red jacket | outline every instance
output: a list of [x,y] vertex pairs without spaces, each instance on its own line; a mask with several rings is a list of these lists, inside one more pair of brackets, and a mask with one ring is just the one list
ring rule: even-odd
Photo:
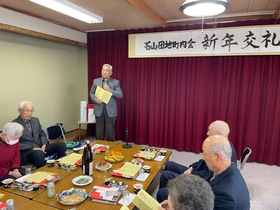
[[9,172],[10,171],[17,168],[20,168],[20,144],[19,142],[13,145],[10,145],[6,144],[0,137],[0,178],[8,174]]

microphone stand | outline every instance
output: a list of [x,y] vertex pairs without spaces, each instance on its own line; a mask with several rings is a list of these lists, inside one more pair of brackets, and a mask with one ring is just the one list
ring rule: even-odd
[[127,149],[132,147],[132,145],[130,144],[128,144],[128,129],[127,127],[125,131],[125,135],[126,145],[125,143],[122,147]]

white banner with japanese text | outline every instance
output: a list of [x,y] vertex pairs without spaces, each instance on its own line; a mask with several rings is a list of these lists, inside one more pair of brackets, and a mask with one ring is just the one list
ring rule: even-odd
[[265,55],[280,54],[280,25],[267,25],[263,26],[260,26],[221,28],[198,30],[191,30],[167,32],[132,34],[129,35],[129,58],[146,57],[171,57],[216,56],[239,55]]

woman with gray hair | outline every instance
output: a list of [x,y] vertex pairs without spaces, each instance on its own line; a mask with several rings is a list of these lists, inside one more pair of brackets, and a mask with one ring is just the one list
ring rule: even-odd
[[0,135],[0,152],[1,150],[0,156],[0,184],[2,184],[2,182],[1,181],[10,178],[15,179],[20,177],[24,174],[24,170],[20,168],[20,148],[19,139],[22,135],[23,131],[23,126],[15,122],[13,122],[5,124]]

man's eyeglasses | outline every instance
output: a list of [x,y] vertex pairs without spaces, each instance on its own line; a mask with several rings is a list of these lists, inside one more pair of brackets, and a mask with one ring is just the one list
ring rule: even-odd
[[27,109],[23,109],[21,110],[25,113],[32,113],[36,111],[33,109],[29,110]]

